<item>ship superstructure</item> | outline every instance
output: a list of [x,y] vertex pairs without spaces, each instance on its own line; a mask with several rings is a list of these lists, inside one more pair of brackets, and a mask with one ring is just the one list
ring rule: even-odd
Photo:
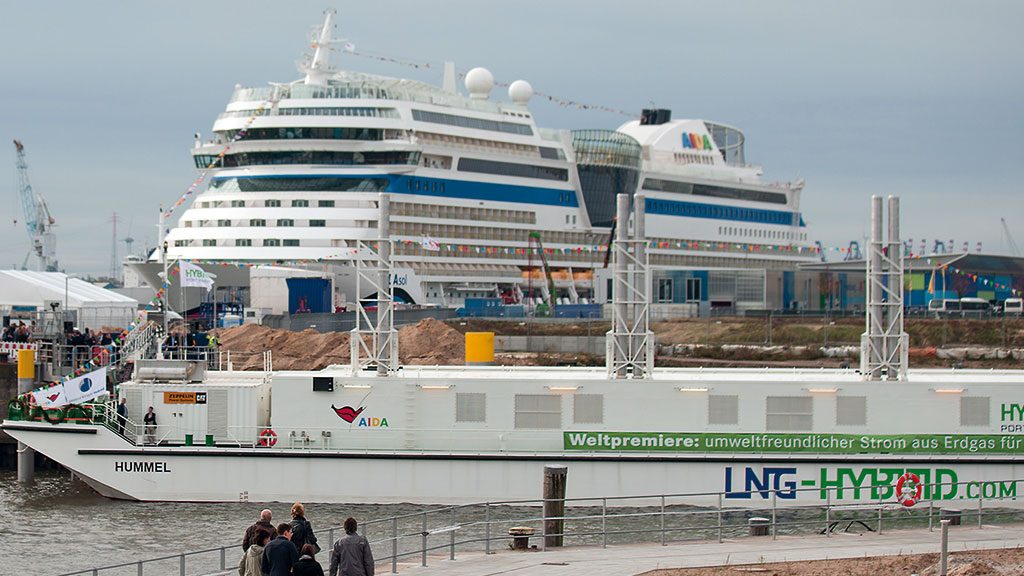
[[[256,263],[321,261],[329,263],[343,286],[358,242],[376,239],[378,193],[389,193],[397,298],[417,304],[459,305],[465,298],[502,296],[508,303],[547,301],[586,303],[608,298],[597,280],[610,237],[616,192],[645,191],[652,265],[666,269],[752,269],[760,290],[749,298],[764,307],[764,270],[790,270],[817,257],[799,209],[801,183],[763,184],[759,168],[745,165],[743,133],[733,128],[700,120],[671,120],[669,111],[655,110],[614,130],[549,130],[538,127],[528,105],[534,90],[522,79],[509,85],[507,103],[491,99],[494,77],[482,67],[465,74],[466,96],[456,92],[454,66],[447,66],[443,86],[330,68],[332,19],[329,13],[299,81],[256,88],[236,87],[227,108],[213,124],[213,139],[197,142],[192,152],[197,169],[212,167],[208,189],[197,196],[167,237],[169,259]],[[557,294],[550,295],[529,240],[531,233],[541,236]],[[693,300],[679,285],[676,300]],[[353,301],[354,285],[345,296]]]

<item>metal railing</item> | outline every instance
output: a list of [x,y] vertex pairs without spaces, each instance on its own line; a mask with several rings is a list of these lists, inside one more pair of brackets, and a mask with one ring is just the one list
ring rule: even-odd
[[[542,499],[489,502],[435,508],[363,522],[359,529],[369,540],[378,567],[389,567],[392,573],[399,573],[399,563],[411,562],[426,567],[431,560],[455,559],[458,551],[491,553],[511,540],[510,527],[533,527],[534,547],[545,550],[551,538],[561,536],[565,545],[605,547],[610,545],[648,542],[721,541],[749,534],[751,517],[758,517],[771,540],[781,535],[818,535],[828,539],[837,531],[861,530],[876,533],[899,528],[935,529],[940,519],[954,518],[982,529],[985,523],[1018,522],[1024,519],[1016,494],[1023,480],[923,483],[924,498],[909,508],[894,500],[894,486],[762,489],[743,492],[720,492],[564,499],[568,508],[563,516],[544,516]],[[70,572],[60,576],[92,575],[99,576],[174,574],[187,576],[225,571],[237,565],[241,552],[238,541],[224,546]],[[323,549],[329,551],[336,534],[344,534],[338,526],[318,531],[328,536]],[[812,504],[793,504],[804,493],[825,501]],[[561,532],[544,532],[548,520],[563,521]],[[851,501],[862,492],[878,494],[877,498]],[[745,502],[759,501],[760,506],[732,505],[738,500]],[[942,509],[944,503],[955,505],[955,509]]]

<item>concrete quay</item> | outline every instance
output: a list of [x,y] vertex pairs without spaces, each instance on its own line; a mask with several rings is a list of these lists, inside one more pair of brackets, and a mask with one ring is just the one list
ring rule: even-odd
[[[719,543],[715,541],[693,541],[667,544],[638,544],[601,547],[569,547],[545,551],[515,552],[506,550],[490,555],[479,552],[459,552],[455,561],[440,557],[429,557],[428,567],[420,567],[418,556],[399,563],[397,573],[410,576],[486,576],[509,575],[572,576],[632,576],[656,569],[764,563],[876,556],[938,553],[940,533],[937,527],[932,533],[925,529],[887,531],[880,535],[873,533],[835,533],[830,538],[823,535],[764,537],[734,539]],[[951,527],[949,534],[949,552],[1024,546],[1024,525],[1000,525],[982,527]],[[390,573],[390,564],[378,566],[377,573],[382,575]],[[317,558],[324,564],[326,573],[327,559]]]

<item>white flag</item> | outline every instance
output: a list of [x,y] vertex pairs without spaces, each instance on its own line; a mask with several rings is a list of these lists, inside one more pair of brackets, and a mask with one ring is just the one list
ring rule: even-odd
[[68,404],[63,384],[58,384],[48,388],[39,390],[33,392],[36,404],[42,408],[48,409],[61,407]]
[[213,278],[216,278],[213,274],[208,274],[201,268],[183,260],[179,262],[179,269],[181,280],[181,285],[185,287],[204,287],[207,291],[211,290],[214,284]]
[[438,242],[428,236],[423,236],[421,242],[421,246],[424,250],[433,251],[440,251],[440,246]]
[[64,393],[69,403],[79,403],[99,397],[108,393],[106,386],[106,367],[104,367],[79,377],[68,380],[64,382]]

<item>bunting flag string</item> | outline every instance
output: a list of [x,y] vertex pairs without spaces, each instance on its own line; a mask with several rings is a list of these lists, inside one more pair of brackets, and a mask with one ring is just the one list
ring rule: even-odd
[[258,117],[263,115],[265,111],[274,104],[274,100],[268,100],[260,104],[246,120],[245,124],[221,150],[213,157],[187,189],[164,213],[165,218],[170,218],[176,209],[183,205],[205,179],[210,171],[220,162],[236,142],[244,138],[254,122]]

